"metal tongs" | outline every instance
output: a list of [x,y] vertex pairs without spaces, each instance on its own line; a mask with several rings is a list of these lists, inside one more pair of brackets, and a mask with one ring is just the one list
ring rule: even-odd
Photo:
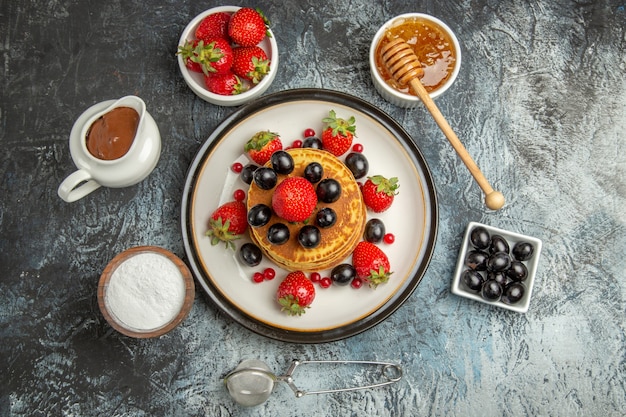
[[[402,368],[397,364],[386,362],[360,361],[320,360],[303,361],[293,360],[285,375],[279,376],[275,375],[264,362],[254,359],[249,359],[243,361],[231,372],[224,378],[224,382],[232,398],[240,405],[248,407],[263,404],[270,396],[276,382],[284,382],[292,389],[298,399],[304,395],[333,393],[375,388],[395,383],[402,378]],[[293,374],[300,365],[312,365],[334,365],[353,364],[376,367],[380,370],[380,381],[358,386],[330,389],[324,389],[305,391],[298,388],[295,384]]]

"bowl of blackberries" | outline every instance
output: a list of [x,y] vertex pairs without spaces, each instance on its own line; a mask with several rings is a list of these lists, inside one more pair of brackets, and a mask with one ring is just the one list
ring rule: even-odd
[[542,243],[539,239],[475,222],[470,222],[465,233],[452,285],[452,293],[457,295],[518,312],[523,314],[528,311],[536,274]]

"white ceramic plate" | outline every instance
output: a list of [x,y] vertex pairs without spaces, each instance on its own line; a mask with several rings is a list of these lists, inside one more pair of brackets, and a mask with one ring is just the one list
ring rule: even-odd
[[[185,247],[192,269],[200,285],[221,310],[250,330],[278,340],[306,343],[326,342],[351,336],[372,327],[393,313],[414,291],[426,270],[434,248],[438,221],[435,189],[430,172],[421,153],[408,134],[386,114],[360,99],[338,92],[314,89],[298,89],[269,95],[240,109],[223,122],[201,147],[190,167],[184,190],[182,208],[182,224]],[[387,212],[377,215],[396,238],[392,245],[380,244],[389,257],[393,274],[389,282],[374,289],[365,286],[358,290],[348,286],[332,286],[326,290],[316,285],[316,299],[303,316],[291,317],[282,312],[274,299],[278,284],[287,273],[266,259],[258,267],[249,267],[240,263],[236,252],[226,250],[223,245],[212,246],[205,234],[211,212],[224,202],[231,200],[235,188],[247,189],[247,185],[229,168],[237,160],[247,163],[243,150],[244,143],[259,130],[270,130],[279,133],[286,146],[296,139],[301,139],[305,128],[312,128],[321,134],[323,118],[333,109],[340,117],[356,116],[356,141],[362,144],[370,165],[369,175],[379,174],[399,177],[400,189],[393,206]],[[251,281],[252,274],[271,265],[277,272],[276,279],[258,284]],[[331,271],[319,271],[325,277]]]

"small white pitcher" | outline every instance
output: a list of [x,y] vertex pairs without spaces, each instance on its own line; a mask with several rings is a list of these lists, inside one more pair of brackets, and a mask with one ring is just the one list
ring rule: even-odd
[[[65,202],[73,202],[83,197],[102,186],[114,188],[120,188],[133,185],[141,181],[149,175],[156,165],[160,156],[161,146],[161,140],[159,131],[154,120],[146,110],[146,105],[141,98],[134,96],[126,96],[116,100],[112,100],[99,103],[86,110],[79,118],[74,125],[71,132],[69,142],[71,156],[78,170],[69,175],[59,186],[58,194]],[[90,128],[96,120],[118,107],[129,107],[137,111],[139,118],[136,134],[128,151],[122,157],[112,160],[105,160],[94,157],[87,148],[87,137]]]

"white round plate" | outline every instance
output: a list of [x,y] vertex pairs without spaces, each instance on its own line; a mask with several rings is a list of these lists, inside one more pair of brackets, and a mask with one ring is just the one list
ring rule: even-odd
[[[299,89],[275,93],[242,107],[223,122],[204,143],[191,164],[185,185],[182,204],[182,225],[185,248],[190,265],[201,287],[223,312],[250,330],[277,340],[304,343],[328,342],[357,334],[379,323],[395,311],[414,291],[424,274],[433,252],[437,233],[438,215],[434,183],[422,154],[406,132],[386,114],[368,103],[347,94],[321,89]],[[303,316],[287,316],[275,300],[276,288],[287,273],[266,259],[257,267],[244,266],[239,260],[237,252],[220,245],[213,246],[205,235],[210,215],[220,205],[233,199],[233,191],[249,187],[230,168],[235,161],[249,162],[243,152],[244,143],[257,131],[268,130],[280,133],[284,146],[288,146],[296,139],[302,139],[305,128],[312,128],[321,135],[322,119],[333,109],[342,118],[356,117],[356,143],[361,143],[370,166],[369,175],[381,174],[387,177],[398,177],[400,187],[392,208],[381,214],[368,213],[368,218],[377,217],[384,221],[387,231],[396,235],[394,244],[379,244],[382,250],[388,255],[393,273],[389,282],[374,289],[364,286],[356,291],[353,287],[333,285],[325,290],[316,284],[316,299]],[[253,273],[271,266],[277,271],[275,280],[256,283],[251,280]],[[246,238],[237,242],[237,248],[250,239]],[[327,277],[331,271],[318,271]]]

